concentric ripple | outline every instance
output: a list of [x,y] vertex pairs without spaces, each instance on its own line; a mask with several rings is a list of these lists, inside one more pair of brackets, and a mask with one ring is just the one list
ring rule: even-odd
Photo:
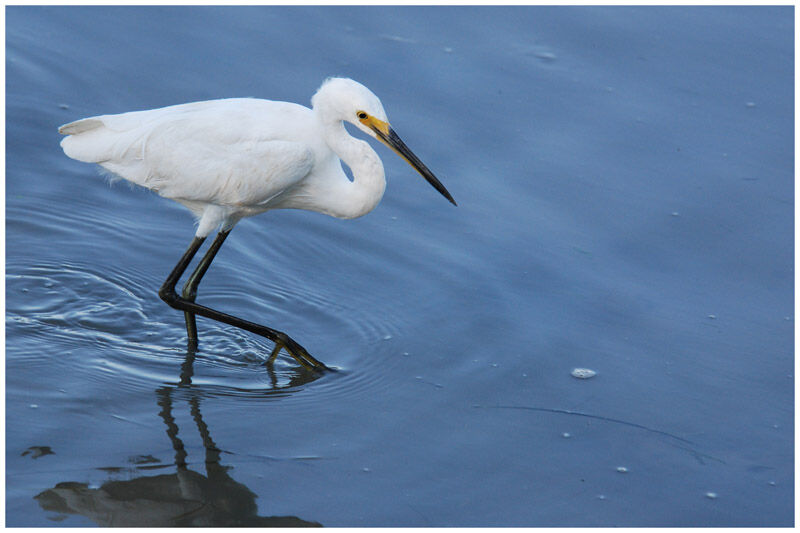
[[[214,265],[220,272],[205,283],[197,301],[248,319],[282,327],[315,356],[339,371],[323,375],[306,373],[285,352],[269,370],[264,363],[274,347],[270,340],[198,316],[200,343],[196,353],[187,353],[183,316],[160,301],[154,293],[158,283],[151,272],[139,272],[130,265],[98,265],[86,262],[22,264],[11,262],[7,265],[7,331],[9,340],[8,365],[51,366],[56,352],[60,363],[79,367],[87,382],[106,383],[123,390],[152,390],[162,384],[185,382],[190,367],[190,385],[208,395],[236,397],[277,397],[297,391],[324,376],[304,401],[324,403],[334,396],[364,394],[381,384],[402,352],[394,343],[403,330],[398,320],[388,314],[392,307],[380,304],[380,295],[335,293],[329,286],[321,287],[285,272],[269,283],[255,283],[256,274],[235,273],[229,264]],[[41,346],[52,346],[52,351],[41,351]]]

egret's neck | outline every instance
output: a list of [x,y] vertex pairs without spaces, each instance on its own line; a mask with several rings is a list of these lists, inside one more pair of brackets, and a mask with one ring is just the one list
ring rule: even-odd
[[325,139],[330,148],[351,170],[353,177],[352,183],[346,177],[338,182],[331,192],[333,198],[329,198],[328,209],[332,215],[341,218],[355,218],[363,215],[375,208],[382,198],[386,185],[384,171],[382,163],[378,156],[367,142],[355,138],[349,135],[341,121],[336,121],[327,124],[323,124]]

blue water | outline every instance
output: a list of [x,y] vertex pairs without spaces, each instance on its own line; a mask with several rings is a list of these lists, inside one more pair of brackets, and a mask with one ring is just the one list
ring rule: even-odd
[[[6,516],[8,526],[174,525],[485,526],[791,526],[794,517],[793,306],[794,13],[792,7],[244,8],[103,8],[7,7],[6,12]],[[271,212],[238,224],[200,287],[199,302],[286,331],[338,373],[310,375],[285,356],[267,368],[270,341],[200,318],[200,351],[187,353],[182,314],[166,306],[155,293],[193,236],[192,216],[179,205],[121,182],[112,185],[91,166],[70,160],[60,151],[57,126],[84,117],[221,97],[250,96],[307,103],[326,75],[349,75],[380,96],[394,128],[448,188],[460,205],[453,208],[393,153],[378,145],[390,182],[381,206],[363,218],[348,222],[302,211]],[[577,366],[598,372],[588,380],[570,375]]]

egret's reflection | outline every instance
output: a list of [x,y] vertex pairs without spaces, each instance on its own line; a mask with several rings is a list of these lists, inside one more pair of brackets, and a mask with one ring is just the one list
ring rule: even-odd
[[[122,481],[111,480],[94,489],[85,483],[63,482],[35,496],[42,508],[51,512],[82,515],[102,526],[207,526],[315,527],[321,524],[291,516],[258,516],[256,501],[257,495],[230,475],[234,468],[220,464],[221,450],[214,441],[209,428],[202,416],[201,407],[204,391],[192,385],[194,350],[189,349],[182,367],[180,381],[176,384],[163,386],[155,391],[159,408],[158,414],[166,427],[166,433],[173,447],[176,472],[152,476],[141,476]],[[183,401],[188,405],[191,416],[202,440],[205,453],[204,469],[205,475],[189,468],[185,446],[179,436],[179,428],[172,409]],[[277,388],[278,379],[271,364],[268,369],[273,387],[264,394],[286,393],[288,389],[315,379],[319,375],[300,369],[290,379],[288,385]],[[154,468],[169,468],[173,465],[151,465],[133,470],[135,474]]]

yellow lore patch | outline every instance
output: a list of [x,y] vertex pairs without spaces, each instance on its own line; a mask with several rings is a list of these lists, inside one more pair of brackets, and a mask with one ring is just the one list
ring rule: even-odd
[[390,127],[388,123],[378,119],[372,116],[367,113],[362,111],[358,111],[357,115],[361,123],[370,128],[378,131],[387,137],[389,135]]

